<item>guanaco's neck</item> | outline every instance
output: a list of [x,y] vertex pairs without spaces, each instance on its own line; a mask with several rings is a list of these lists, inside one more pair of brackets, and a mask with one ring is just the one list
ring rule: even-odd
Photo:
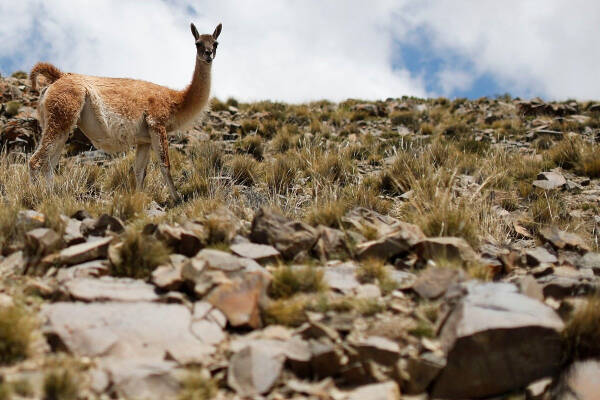
[[194,74],[190,85],[182,91],[182,98],[176,114],[175,119],[177,125],[184,125],[192,121],[204,108],[207,104],[210,92],[211,80],[211,64],[208,64],[196,58]]

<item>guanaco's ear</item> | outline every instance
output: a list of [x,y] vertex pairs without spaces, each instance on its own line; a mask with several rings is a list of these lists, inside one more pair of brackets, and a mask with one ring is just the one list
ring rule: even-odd
[[197,40],[198,40],[200,36],[198,31],[194,24],[195,23],[191,23],[191,31],[196,41]]
[[215,40],[217,39],[221,32],[222,26],[222,25],[220,22],[219,24],[216,28],[212,35]]

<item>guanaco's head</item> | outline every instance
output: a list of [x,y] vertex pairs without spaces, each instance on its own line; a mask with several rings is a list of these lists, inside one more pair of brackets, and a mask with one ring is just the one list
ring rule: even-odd
[[210,34],[202,34],[201,36],[193,23],[191,23],[191,30],[193,35],[195,39],[195,43],[197,51],[197,58],[208,64],[210,64],[215,57],[218,44],[217,39],[221,32],[222,24],[219,24],[214,31],[212,35]]

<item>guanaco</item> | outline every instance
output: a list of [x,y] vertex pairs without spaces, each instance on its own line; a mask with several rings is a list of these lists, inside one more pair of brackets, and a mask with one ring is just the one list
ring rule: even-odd
[[137,190],[142,190],[151,148],[157,153],[160,164],[160,169],[174,201],[178,202],[180,197],[171,178],[167,133],[186,127],[196,119],[208,103],[211,83],[211,66],[215,57],[222,25],[218,25],[212,34],[200,34],[192,22],[191,28],[196,48],[196,65],[191,83],[182,92],[141,80],[90,76],[63,72],[49,63],[39,63],[34,66],[30,75],[33,90],[37,90],[37,75],[42,75],[49,84],[41,90],[38,113],[42,134],[41,142],[29,162],[31,176],[38,176],[41,171],[50,181],[70,132],[76,127],[80,128],[96,148],[112,153],[123,151],[136,146],[134,169]]

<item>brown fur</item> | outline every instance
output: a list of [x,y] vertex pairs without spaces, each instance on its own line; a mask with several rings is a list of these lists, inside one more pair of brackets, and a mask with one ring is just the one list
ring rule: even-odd
[[169,170],[168,141],[167,133],[180,128],[191,122],[206,105],[209,97],[212,60],[216,54],[217,40],[221,28],[220,24],[212,35],[199,35],[192,23],[192,29],[197,49],[196,66],[191,84],[183,90],[179,91],[145,81],[130,79],[97,77],[77,74],[65,73],[48,63],[38,63],[31,72],[32,85],[36,85],[38,74],[46,77],[51,83],[41,97],[38,109],[40,122],[43,130],[41,144],[28,163],[33,175],[40,170],[50,177],[70,132],[78,125],[94,144],[108,151],[119,151],[134,141],[137,149],[135,170],[138,190],[142,188],[150,144],[159,156],[161,171],[174,199],[178,198]]
[[50,84],[62,77],[63,73],[57,68],[51,64],[41,62],[36,64],[33,68],[30,73],[30,78],[32,85],[32,90],[37,90],[37,86],[38,84],[37,79],[38,75],[42,75],[48,79],[48,84]]

